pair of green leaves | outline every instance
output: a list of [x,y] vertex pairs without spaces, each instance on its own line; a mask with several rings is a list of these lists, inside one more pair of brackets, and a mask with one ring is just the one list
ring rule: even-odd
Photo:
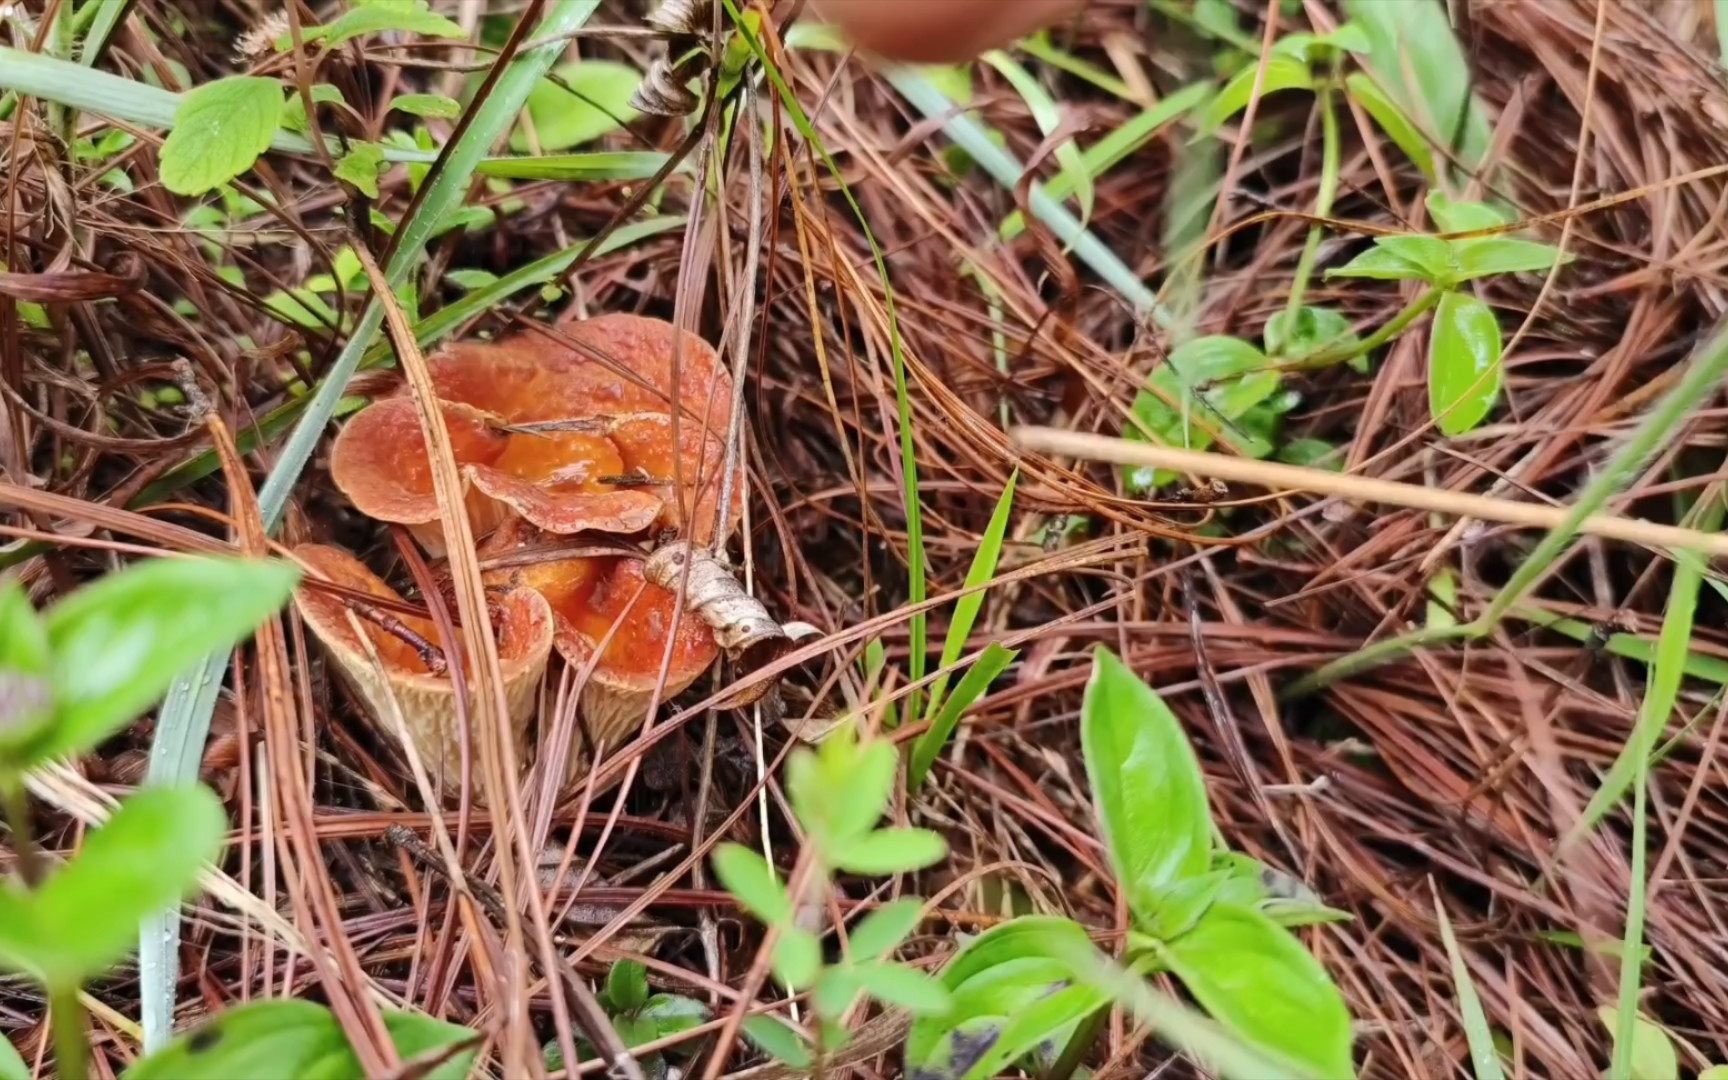
[[1305,32],[1289,34],[1276,41],[1263,64],[1255,60],[1238,71],[1196,116],[1196,138],[1209,137],[1230,119],[1247,108],[1258,84],[1261,97],[1285,90],[1313,90],[1317,84],[1315,66],[1330,66],[1346,53],[1362,53],[1370,47],[1367,35],[1353,23],[1346,23],[1333,31],[1322,35]]
[[[1294,881],[1245,856],[1216,849],[1203,774],[1178,720],[1156,693],[1106,649],[1098,651],[1082,710],[1083,749],[1103,840],[1134,917],[1130,959],[1137,970],[1160,969],[1177,976],[1201,1005],[1236,1036],[1322,1077],[1352,1076],[1350,1016],[1331,978],[1285,926],[1341,918]],[[1109,998],[1060,958],[1091,948],[1086,930],[1066,919],[1038,916],[1014,919],[973,940],[941,973],[955,1004],[944,1018],[916,1022],[907,1043],[908,1071],[921,1080],[981,1080],[1046,1044],[1063,1042]]]
[[[1431,414],[1440,430],[1448,436],[1463,435],[1479,426],[1497,404],[1504,378],[1502,363],[1503,342],[1497,317],[1486,303],[1460,288],[1467,282],[1496,274],[1549,271],[1562,256],[1555,246],[1505,235],[1449,238],[1409,234],[1376,238],[1374,245],[1345,266],[1327,272],[1327,276],[1426,282],[1434,290],[1436,303],[1430,335],[1428,380]],[[1512,219],[1487,203],[1454,202],[1439,192],[1432,192],[1427,199],[1428,212],[1446,233],[1463,233],[1503,227]]]
[[[764,857],[741,845],[728,843],[715,850],[711,861],[719,881],[754,917],[778,931],[772,960],[776,977],[791,990],[810,989],[818,1020],[824,1023],[824,1046],[835,1050],[844,1032],[828,1022],[842,1014],[860,992],[917,1014],[940,1013],[948,1007],[947,995],[935,979],[886,958],[916,926],[922,905],[909,899],[888,904],[866,916],[853,931],[847,957],[839,963],[825,964],[819,937],[798,924],[794,900]],[[909,872],[931,866],[946,856],[946,843],[939,834],[919,828],[875,827],[889,802],[897,775],[898,758],[891,743],[881,740],[859,741],[851,725],[842,724],[815,750],[799,749],[786,765],[786,785],[792,808],[815,858],[817,872],[843,871],[871,877]],[[795,1031],[775,1018],[754,1017],[745,1030],[759,1046],[797,1069],[811,1056]]]
[[[613,964],[598,1000],[605,1009],[619,1038],[627,1048],[634,1050],[656,1040],[695,1029],[708,1019],[707,1007],[701,1002],[681,995],[651,992],[645,966],[636,961],[622,960]],[[639,1060],[644,1072],[652,1080],[662,1080],[671,1073],[665,1055],[654,1053]],[[556,1041],[546,1044],[546,1058],[549,1072],[566,1067]],[[599,1057],[597,1051],[584,1040],[578,1039],[578,1048],[586,1057]]]
[[82,587],[38,617],[18,584],[0,585],[0,776],[15,775],[35,764],[91,749],[155,703],[176,675],[205,654],[234,645],[285,603],[298,579],[298,569],[284,562],[214,558],[151,559]]
[[[324,1006],[301,1000],[262,1001],[231,1007],[129,1068],[121,1080],[330,1080],[363,1075],[362,1067],[337,1021]],[[461,1080],[470,1073],[480,1037],[472,1030],[415,1012],[386,1010],[382,1017],[394,1047],[406,1066],[404,1073],[426,1080]]]
[[[1243,456],[1261,459],[1273,454],[1282,417],[1298,400],[1293,393],[1280,393],[1282,376],[1267,355],[1252,344],[1234,337],[1211,335],[1183,341],[1149,377],[1148,386],[1137,394],[1133,407],[1136,418],[1163,445],[1198,450],[1209,448],[1217,437]],[[1126,487],[1133,493],[1144,493],[1175,481],[1178,475],[1169,470],[1133,466],[1125,472]],[[1144,442],[1147,437],[1137,425],[1126,425],[1123,437]]]

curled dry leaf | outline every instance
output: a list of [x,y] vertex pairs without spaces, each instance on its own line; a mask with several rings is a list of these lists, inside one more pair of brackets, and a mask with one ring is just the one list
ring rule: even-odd
[[[732,393],[731,379],[708,344],[659,320],[629,315],[608,315],[562,325],[569,347],[535,330],[495,343],[466,343],[450,347],[431,360],[431,372],[465,484],[464,498],[477,535],[486,535],[513,512],[546,530],[563,534],[591,531],[628,535],[678,527],[700,543],[711,542],[717,521]],[[407,526],[429,551],[443,553],[432,472],[415,404],[403,391],[362,410],[337,436],[330,461],[333,480],[364,515]],[[742,499],[742,483],[732,484],[735,504]]]
[[[687,541],[674,541],[661,546],[649,556],[643,568],[646,579],[673,595],[687,586],[687,606],[711,628],[716,643],[746,670],[753,670],[774,659],[791,641],[787,631],[771,617],[759,600],[747,593],[728,566],[709,552],[693,548]],[[771,684],[764,683],[733,696],[724,703],[728,708],[748,705],[765,693]]]
[[[461,746],[453,684],[448,674],[434,671],[443,658],[424,655],[405,635],[387,628],[373,616],[357,618],[383,665],[382,676],[356,633],[349,615],[356,608],[334,591],[303,585],[295,596],[300,615],[331,656],[344,682],[357,694],[387,741],[397,739],[391,700],[399,707],[415,750],[433,780],[449,794],[460,781]],[[513,735],[524,745],[538,687],[553,644],[554,620],[546,599],[530,588],[512,588],[501,597],[493,616]],[[326,545],[306,544],[294,548],[294,554],[321,579],[389,603],[400,600],[395,591],[349,553]],[[430,620],[396,615],[392,620],[423,642],[439,640]]]
[[[515,565],[487,573],[488,583],[532,589],[550,604],[558,652],[579,672],[593,660],[594,668],[580,695],[586,733],[600,746],[619,746],[641,725],[671,650],[661,701],[682,692],[710,667],[719,652],[712,632],[687,601],[680,615],[676,594],[644,578],[644,560],[632,556],[560,557],[554,553],[546,560]],[[527,524],[513,519],[483,545],[482,558],[491,558],[533,544],[536,539]],[[579,772],[580,757],[573,755],[571,774]]]

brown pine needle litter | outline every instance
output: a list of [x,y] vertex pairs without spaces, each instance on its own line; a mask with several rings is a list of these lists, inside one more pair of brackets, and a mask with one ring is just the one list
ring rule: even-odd
[[[1728,308],[1728,92],[1714,4],[1577,0],[1091,0],[1076,17],[1008,51],[1054,112],[988,60],[922,75],[954,99],[937,109],[896,72],[827,46],[800,5],[751,6],[774,75],[678,66],[732,16],[721,6],[604,0],[580,30],[545,37],[516,23],[569,6],[429,0],[465,37],[387,33],[287,54],[272,43],[338,19],[350,0],[216,4],[56,2],[22,2],[0,24],[0,45],[50,55],[102,33],[91,68],[155,93],[57,103],[5,91],[22,67],[0,59],[0,559],[41,609],[108,571],[154,554],[339,551],[370,575],[314,585],[386,706],[354,691],[302,608],[287,607],[228,666],[196,768],[229,809],[229,847],[182,916],[174,1028],[240,1002],[299,995],[331,1007],[373,1077],[419,1075],[380,1019],[403,1005],[474,1029],[480,1076],[633,1075],[797,1076],[747,1039],[746,1016],[811,1017],[768,970],[761,926],[715,883],[709,855],[730,841],[799,871],[782,763],[851,716],[911,751],[928,719],[900,714],[997,643],[1019,653],[964,714],[916,795],[897,786],[891,823],[941,831],[947,860],[896,880],[844,876],[811,924],[847,926],[901,895],[928,905],[899,959],[933,972],[968,937],[1028,910],[1069,916],[1119,950],[1126,912],[1095,824],[1076,724],[1093,648],[1107,645],[1165,697],[1197,750],[1223,838],[1351,916],[1301,934],[1349,1001],[1360,1076],[1444,1080],[1475,1073],[1456,975],[1467,973],[1508,1076],[1604,1076],[1634,861],[1627,746],[1649,736],[1641,1014],[1670,1035],[1684,1076],[1728,1060],[1728,707],[1728,536],[1709,527],[1728,486],[1728,409],[1720,381],[1673,402]],[[583,350],[581,326],[617,314],[685,326],[704,345],[663,358],[668,379],[721,367],[668,428],[701,452],[645,462],[553,460],[560,445],[605,442],[638,409],[506,417],[437,407],[442,350]],[[661,650],[620,735],[589,726],[592,673],[548,646],[526,689],[506,700],[510,582],[583,560],[639,561],[584,628],[640,645],[686,619],[706,668],[681,684]],[[1468,279],[1448,306],[1477,304],[1510,347],[1480,384],[1441,388],[1425,285],[1330,274],[1404,233],[1564,245],[1571,262]],[[282,80],[317,121],[208,195],[175,195],[160,164],[166,116],[106,115],[239,74]],[[1436,69],[1412,56],[1312,54],[1310,87],[1276,81],[1264,44],[1374,21],[1375,4],[1449,12],[1458,58],[1412,119],[1423,153],[1364,104],[1358,88]],[[525,529],[512,547],[473,513],[468,437],[549,449],[535,484],[651,506],[623,532]],[[501,93],[496,57],[555,51],[555,75],[499,137],[404,281],[385,281],[399,227],[448,168],[418,149],[468,137],[467,103]],[[360,511],[330,474],[335,432],[385,399],[427,450],[421,538]],[[154,713],[91,754],[31,777],[38,843],[61,858],[153,769]],[[628,1047],[600,992],[616,961],[640,961],[651,989],[703,1003],[698,1027]],[[86,989],[98,1075],[118,1075],[142,1053],[145,980],[131,962]],[[1117,1013],[1083,1061],[1099,1080],[1209,1075]],[[463,743],[446,768],[404,748],[391,655],[428,680]],[[858,1006],[830,1077],[902,1078],[905,1014]],[[380,327],[303,470],[282,490],[291,432],[360,331]],[[28,981],[0,975],[0,1034],[54,1076],[46,1003]],[[696,94],[694,114],[641,113],[588,82],[602,59]],[[1209,128],[1166,104],[1243,74],[1263,91]],[[1267,326],[1301,308],[1327,309],[1315,352],[1268,349]],[[1234,371],[1186,368],[1197,342],[1230,337],[1258,351]],[[1010,477],[1016,493],[994,572],[967,578]],[[1662,637],[1678,570],[1702,574],[1689,635]],[[696,534],[673,492],[709,487],[724,538]],[[959,602],[983,597],[954,666],[937,668]],[[1657,657],[1680,668],[1671,714],[1649,719]],[[1504,216],[1447,222],[1432,189]],[[14,836],[0,831],[0,874],[15,870]],[[1572,521],[1578,542],[1555,550],[1544,538]],[[590,341],[596,370],[630,367]]]

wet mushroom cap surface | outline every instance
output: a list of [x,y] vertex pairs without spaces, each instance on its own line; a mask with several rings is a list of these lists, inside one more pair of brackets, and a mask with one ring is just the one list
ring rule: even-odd
[[[478,533],[491,530],[511,511],[550,531],[634,534],[650,528],[675,529],[699,542],[711,541],[717,522],[733,383],[710,347],[693,334],[677,334],[669,324],[636,316],[608,315],[546,331],[529,331],[498,343],[467,343],[446,348],[430,365],[454,454],[469,489],[463,494]],[[431,524],[439,517],[430,461],[414,400],[398,394],[365,408],[340,430],[331,453],[332,478],[360,512],[376,519],[411,525]],[[672,417],[673,351],[677,350],[679,409]],[[732,483],[734,510],[742,503],[742,483]],[[550,337],[556,331],[578,344],[573,348]]]

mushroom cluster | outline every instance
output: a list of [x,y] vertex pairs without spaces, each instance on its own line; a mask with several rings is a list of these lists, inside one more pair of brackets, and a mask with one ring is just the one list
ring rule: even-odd
[[[682,692],[714,662],[720,645],[695,605],[645,574],[648,541],[711,545],[738,522],[743,477],[724,483],[725,442],[732,411],[732,380],[708,343],[659,319],[613,314],[564,324],[558,336],[530,330],[503,340],[452,345],[428,360],[464,489],[464,502],[480,546],[514,731],[524,749],[537,689],[552,649],[587,677],[580,698],[584,731],[597,746],[617,745],[641,722],[658,686],[664,698]],[[392,700],[400,707],[416,752],[436,779],[448,786],[459,775],[460,745],[452,683],[441,666],[468,659],[428,653],[438,635],[424,619],[366,614],[374,597],[385,609],[402,606],[397,595],[354,557],[329,546],[305,545],[296,550],[307,566],[341,590],[302,588],[298,603],[306,621],[375,719],[393,734]],[[405,389],[369,404],[335,438],[330,464],[333,481],[362,515],[404,526],[431,555],[444,555],[433,472],[414,400]],[[568,774],[578,771],[582,755],[573,750]],[[722,516],[721,498],[734,502]]]

